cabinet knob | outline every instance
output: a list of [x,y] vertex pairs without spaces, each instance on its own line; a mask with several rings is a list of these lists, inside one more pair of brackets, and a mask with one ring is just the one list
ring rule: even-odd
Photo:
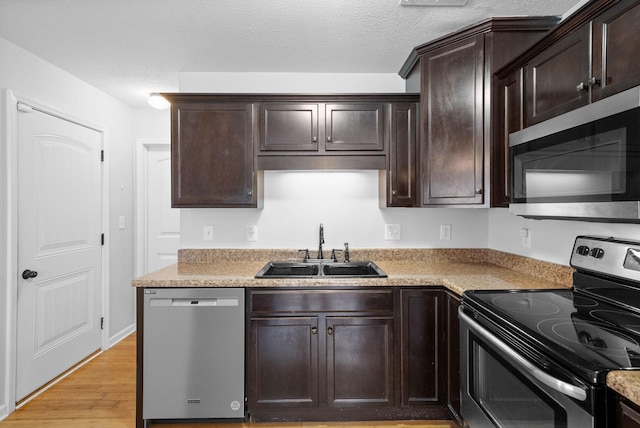
[[318,140],[317,136],[315,136],[312,138],[312,142],[317,142]]
[[328,335],[332,335],[333,333],[333,329],[332,327],[328,327],[327,330]]
[[248,196],[252,196],[253,193],[252,190],[250,190],[247,192]]
[[478,194],[479,195],[483,193],[483,189],[479,188],[475,189],[475,194]]
[[327,136],[327,142],[331,143],[332,141],[331,136]]
[[583,91],[588,89],[588,85],[584,82],[580,82],[576,87],[576,91],[579,92]]
[[391,194],[394,196],[396,196],[397,192],[396,190],[392,190]]
[[311,328],[311,333],[315,335],[316,333],[317,335],[317,326],[316,328],[315,326]]

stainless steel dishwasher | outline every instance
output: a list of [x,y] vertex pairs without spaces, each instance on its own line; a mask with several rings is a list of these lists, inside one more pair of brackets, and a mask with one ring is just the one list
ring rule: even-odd
[[245,341],[244,314],[244,288],[155,288],[145,290],[144,300],[143,373],[143,419],[197,419],[244,418],[244,373],[244,345]]

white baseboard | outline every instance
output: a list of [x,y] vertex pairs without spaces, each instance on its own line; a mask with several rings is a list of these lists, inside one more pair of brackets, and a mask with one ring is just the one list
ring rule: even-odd
[[119,332],[115,335],[111,336],[109,340],[109,348],[113,347],[115,345],[136,331],[136,324],[134,323]]

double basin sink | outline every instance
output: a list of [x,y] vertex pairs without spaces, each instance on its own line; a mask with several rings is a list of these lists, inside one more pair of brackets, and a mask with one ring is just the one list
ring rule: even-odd
[[386,278],[387,276],[374,262],[368,261],[340,262],[328,261],[321,261],[295,262],[269,262],[256,274],[255,278]]

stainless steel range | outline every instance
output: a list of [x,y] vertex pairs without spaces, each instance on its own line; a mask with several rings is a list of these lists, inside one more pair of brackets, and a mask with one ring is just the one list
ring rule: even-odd
[[579,236],[575,242],[571,257],[571,266],[575,268],[573,288],[553,290],[473,291],[464,293],[459,314],[461,325],[461,385],[462,415],[469,427],[538,427],[597,428],[606,427],[612,404],[606,386],[606,373],[619,369],[640,369],[640,242],[603,237]]

